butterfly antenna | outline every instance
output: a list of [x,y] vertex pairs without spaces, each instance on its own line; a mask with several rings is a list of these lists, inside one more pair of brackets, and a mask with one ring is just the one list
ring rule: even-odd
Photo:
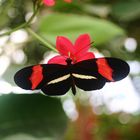
[[89,44],[87,45],[90,46],[92,45],[93,46],[94,41],[93,41]]

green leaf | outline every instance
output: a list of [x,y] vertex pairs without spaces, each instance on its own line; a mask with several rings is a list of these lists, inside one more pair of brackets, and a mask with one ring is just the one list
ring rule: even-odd
[[62,36],[60,35],[67,36],[71,39],[74,40],[76,39],[78,35],[85,33],[89,33],[91,35],[93,42],[94,40],[96,45],[100,44],[105,43],[109,41],[115,37],[121,36],[125,35],[124,30],[109,21],[106,20],[93,17],[77,15],[69,14],[52,14],[48,16],[43,18],[40,23],[39,28],[39,32],[43,37],[52,42],[55,43],[55,40],[56,36]]
[[39,138],[48,137],[59,137],[63,135],[65,128],[66,130],[66,125],[67,119],[60,102],[58,99],[45,96],[38,94],[29,94],[31,95],[23,94],[18,95],[14,94],[10,94],[8,95],[4,95],[0,96],[0,113],[1,111],[0,118],[0,139],[10,136],[18,134],[24,134]]
[[116,4],[112,7],[112,15],[122,21],[130,21],[140,18],[140,2],[138,1],[130,1],[122,2],[122,1]]

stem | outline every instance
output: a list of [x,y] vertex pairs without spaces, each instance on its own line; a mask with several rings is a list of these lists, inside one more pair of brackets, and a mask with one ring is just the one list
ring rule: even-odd
[[5,36],[11,34],[11,33],[16,31],[20,29],[25,27],[27,24],[25,23],[22,24],[16,27],[11,30],[1,34],[0,33],[0,37]]
[[4,33],[0,34],[0,37],[8,35],[22,28],[26,28],[29,33],[31,34],[43,44],[47,47],[56,52],[58,51],[49,43],[40,36],[34,32],[31,28],[28,27],[36,15],[42,5],[42,3],[39,3],[37,7],[36,8],[35,10],[34,8],[34,12],[27,22],[24,23],[16,27],[11,30]]
[[37,39],[48,48],[56,52],[58,51],[53,47],[53,46],[40,36],[36,33],[30,28],[26,28],[29,33]]
[[11,33],[16,31],[22,28],[24,28],[28,26],[32,21],[36,15],[40,7],[38,7],[28,21],[16,27],[11,30],[4,33],[0,34],[0,37],[5,36],[11,34]]

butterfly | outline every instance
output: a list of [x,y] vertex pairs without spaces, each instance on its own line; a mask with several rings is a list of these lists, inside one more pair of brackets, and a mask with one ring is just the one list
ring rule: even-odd
[[66,65],[60,64],[40,64],[27,67],[24,68],[20,70],[15,74],[14,79],[15,83],[20,87],[24,89],[31,90],[36,90],[41,89],[41,90],[44,94],[52,96],[63,95],[64,95],[70,88],[75,96],[76,92],[76,87],[77,87],[85,91],[88,91],[100,89],[104,86],[106,82],[113,82],[121,80],[127,76],[130,70],[129,66],[126,62],[122,60],[117,58],[107,57],[103,57],[101,58],[96,58],[84,60],[73,64],[71,59],[69,58],[66,59]]

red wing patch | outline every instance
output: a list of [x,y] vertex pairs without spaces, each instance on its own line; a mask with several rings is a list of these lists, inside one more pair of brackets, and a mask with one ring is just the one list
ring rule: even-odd
[[98,60],[97,58],[96,64],[97,62],[98,70],[98,71],[102,76],[111,81],[114,81],[113,76],[113,70],[109,65],[106,59],[104,58],[99,58]]
[[28,79],[31,81],[32,85],[31,89],[33,90],[34,89],[39,85],[43,78],[43,74],[42,73],[43,69],[41,65],[36,65],[32,67],[32,73],[30,78]]

